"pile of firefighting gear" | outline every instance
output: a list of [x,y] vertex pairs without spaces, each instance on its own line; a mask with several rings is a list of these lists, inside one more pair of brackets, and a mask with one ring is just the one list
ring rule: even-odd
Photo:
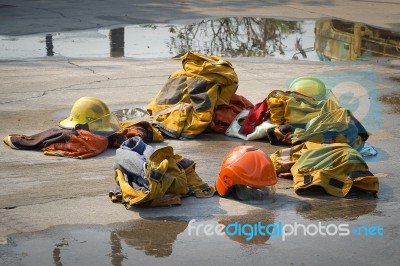
[[[332,196],[345,197],[353,188],[377,194],[379,186],[379,179],[371,173],[360,152],[367,147],[370,155],[376,154],[376,150],[366,143],[369,135],[363,126],[350,111],[340,106],[321,80],[310,77],[301,77],[293,81],[288,90],[274,90],[255,105],[242,96],[236,94],[239,80],[231,63],[218,56],[210,56],[189,51],[174,58],[182,61],[182,68],[171,74],[163,87],[146,107],[151,121],[133,120],[121,122],[109,109],[105,103],[94,97],[82,97],[73,104],[70,116],[59,122],[59,128],[52,128],[34,135],[10,134],[4,138],[4,143],[14,149],[41,150],[44,154],[84,159],[98,155],[108,148],[116,149],[114,168],[116,187],[108,194],[113,202],[121,202],[128,206],[139,205],[160,206],[180,204],[181,197],[192,195],[201,198],[213,196],[215,192],[224,197],[232,195],[239,199],[245,199],[243,192],[263,198],[274,194],[277,177],[292,178],[295,192],[300,194],[318,186]],[[214,132],[249,141],[263,138],[272,145],[283,144],[291,147],[277,150],[272,156],[250,145],[240,146],[230,152],[222,163],[220,172],[214,187],[205,183],[195,171],[195,162],[176,154],[171,146],[153,148],[150,143],[163,142],[164,138],[191,139],[205,132]]]

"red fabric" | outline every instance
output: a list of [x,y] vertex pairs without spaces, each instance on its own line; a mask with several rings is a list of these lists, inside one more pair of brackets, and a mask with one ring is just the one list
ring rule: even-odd
[[41,150],[46,154],[56,154],[60,156],[70,157],[83,159],[92,157],[97,155],[103,152],[108,147],[108,142],[107,138],[102,136],[96,135],[88,131],[80,129],[81,130],[77,130],[77,135],[72,135],[70,139],[66,142],[56,143],[49,145]]
[[254,107],[254,106],[249,100],[242,96],[235,94],[231,97],[229,105],[221,105],[217,106],[214,112],[213,119],[208,127],[214,132],[224,134],[227,129],[230,125],[236,116],[242,111],[246,109],[250,109]]
[[153,130],[151,126],[146,122],[140,122],[132,126],[122,129],[116,132],[112,135],[108,137],[109,145],[110,148],[119,148],[122,143],[126,140],[133,137],[138,136],[146,143],[149,143],[153,141]]
[[267,99],[266,99],[261,102],[256,104],[252,110],[251,109],[249,113],[245,120],[243,125],[241,129],[241,133],[248,135],[254,131],[255,127],[265,121],[269,114],[268,108],[268,104]]

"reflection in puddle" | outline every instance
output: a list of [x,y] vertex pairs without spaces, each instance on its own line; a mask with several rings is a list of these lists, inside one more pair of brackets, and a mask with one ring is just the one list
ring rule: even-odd
[[326,221],[339,219],[348,221],[357,219],[361,216],[366,215],[370,213],[375,211],[377,204],[376,199],[370,198],[372,199],[339,199],[330,201],[312,200],[308,201],[304,201],[300,204],[296,206],[296,212],[301,215],[304,219]]
[[61,239],[60,243],[56,244],[54,249],[53,252],[53,260],[55,265],[58,266],[62,266],[61,259],[61,255],[60,257],[61,252],[60,248],[64,247],[69,245],[67,241],[65,239]]
[[[232,216],[228,216],[218,219],[218,223],[227,226],[227,225],[237,223],[241,225],[247,224],[254,225],[260,222],[264,225],[273,224],[275,223],[275,213],[273,210],[262,209],[258,210],[251,210],[248,214],[244,215]],[[254,232],[254,236],[248,240],[249,236],[247,235],[239,234],[231,236],[227,236],[232,240],[244,245],[265,245],[268,240],[270,239],[270,235],[266,234],[267,235],[261,235]],[[273,233],[271,230],[268,232]]]
[[[199,217],[193,222],[194,217],[169,217],[143,218],[122,223],[118,223],[107,226],[93,225],[60,225],[37,233],[17,234],[10,237],[7,245],[0,245],[1,263],[6,265],[115,265],[113,266],[142,264],[149,265],[161,264],[166,265],[186,265],[189,260],[191,265],[204,264],[204,260],[216,265],[237,265],[248,264],[249,260],[254,264],[261,265],[267,260],[275,262],[282,262],[281,256],[289,256],[291,262],[304,255],[304,249],[298,250],[299,246],[308,249],[317,249],[322,259],[331,258],[331,250],[342,246],[345,255],[347,249],[360,246],[359,252],[363,250],[362,245],[368,246],[377,244],[384,245],[388,239],[378,238],[357,238],[352,235],[347,237],[339,236],[331,236],[327,242],[327,236],[303,235],[290,235],[290,241],[283,241],[275,227],[264,227],[269,225],[301,223],[306,225],[313,221],[320,221],[336,219],[349,221],[350,229],[361,224],[369,225],[377,223],[376,217],[356,221],[358,217],[375,211],[375,200],[358,199],[330,201],[309,200],[296,207],[297,215],[291,212],[279,213],[275,210],[261,208],[253,209],[244,215],[224,215],[216,217]],[[242,235],[227,234],[217,235],[214,230],[219,226],[226,226],[240,223]],[[258,231],[244,226],[249,225],[261,225],[271,234],[262,234]],[[385,228],[385,234],[391,235],[390,228]],[[247,240],[251,233],[252,238]],[[389,253],[395,251],[394,247]],[[368,243],[364,241],[375,241]]]
[[[178,235],[182,233],[186,229],[188,222],[184,221],[174,220],[170,218],[163,219],[151,219],[137,220],[125,225],[123,228],[116,231],[111,232],[112,243],[117,243],[116,247],[121,246],[120,241],[124,241],[127,245],[144,252],[147,256],[162,257],[166,257],[172,255],[172,245],[176,240]],[[118,248],[112,248],[114,249],[118,250]]]
[[125,30],[123,27],[121,28],[110,29],[110,34],[109,32],[110,40],[110,57],[123,57],[124,55],[124,50],[125,44],[124,42]]
[[123,252],[123,251],[120,239],[118,237],[115,232],[111,232],[110,234],[110,238],[111,252],[109,255],[111,258],[111,264],[114,265],[122,265],[123,260],[128,258]]
[[[0,246],[1,262],[10,262],[10,265],[55,265],[59,266],[66,265],[123,265],[129,260],[129,264],[135,264],[141,261],[152,261],[156,258],[169,257],[173,252],[173,247],[179,235],[185,236],[183,233],[187,226],[188,222],[166,217],[162,217],[155,219],[132,220],[134,221],[114,225],[109,228],[102,226],[59,226],[37,233],[24,234],[16,235],[9,239],[7,246]],[[183,248],[178,248],[178,252]]]
[[[90,226],[58,226],[38,233],[18,234],[9,238],[7,245],[0,246],[3,262],[12,261],[12,265],[115,265],[136,264],[142,262],[150,263],[159,262],[161,258],[169,265],[174,264],[178,259],[191,257],[196,260],[203,258],[204,254],[214,253],[216,248],[222,252],[232,252],[237,255],[241,252],[250,252],[242,249],[244,245],[252,250],[263,249],[270,237],[266,236],[255,235],[251,240],[246,240],[246,236],[207,235],[203,232],[188,234],[189,217],[179,219],[172,217],[157,217],[159,218],[133,220],[129,222],[114,224],[107,227],[94,225]],[[194,224],[213,225],[226,225],[237,222],[241,224],[256,224],[261,221],[263,225],[275,222],[275,211],[261,209],[251,211],[245,215],[230,216],[201,220]]]
[[314,61],[327,60],[331,61],[354,60],[368,56],[386,56],[400,58],[400,34],[385,30],[378,29],[364,24],[328,19],[300,21],[290,21],[267,18],[239,17],[228,17],[230,18],[209,19],[186,25],[180,24],[157,24],[131,25],[109,29],[105,28],[91,30],[38,34],[22,36],[0,36],[0,59],[14,59],[37,58],[47,56],[86,57],[117,57],[140,58],[163,58],[170,57],[188,50],[192,50],[207,54],[212,54],[230,57],[270,57],[282,59],[297,59]]
[[328,19],[316,20],[315,31],[315,48],[319,57],[323,61],[327,60],[332,61],[355,60],[367,56],[373,55],[400,58],[400,34],[385,30],[380,29],[361,23],[356,23],[344,21]]
[[46,42],[46,53],[47,51],[46,55],[49,56],[54,56],[54,53],[53,48],[54,50],[53,42],[53,38],[52,34],[46,34],[45,40]]

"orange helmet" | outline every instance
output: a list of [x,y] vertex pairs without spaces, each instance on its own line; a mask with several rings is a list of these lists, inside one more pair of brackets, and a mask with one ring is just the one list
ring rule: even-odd
[[216,181],[216,187],[217,193],[221,196],[226,196],[229,192],[230,188],[235,185],[243,185],[255,188],[259,188],[276,185],[277,181],[277,178],[274,166],[269,156],[264,152],[252,146],[238,146],[230,151],[222,163],[219,175]]

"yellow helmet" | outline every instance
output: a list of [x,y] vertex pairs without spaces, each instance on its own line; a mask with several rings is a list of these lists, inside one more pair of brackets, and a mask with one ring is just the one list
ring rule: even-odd
[[105,103],[98,99],[93,97],[86,96],[79,99],[74,103],[70,113],[70,116],[59,122],[59,126],[63,128],[69,129],[73,129],[78,123],[83,125],[87,124],[90,131],[99,132],[115,132],[118,128],[118,121],[115,121],[115,117],[110,113],[109,109]]
[[319,79],[311,77],[299,77],[292,82],[289,87],[289,91],[297,92],[306,96],[312,97],[313,98],[317,100],[325,100],[327,91],[325,84]]

